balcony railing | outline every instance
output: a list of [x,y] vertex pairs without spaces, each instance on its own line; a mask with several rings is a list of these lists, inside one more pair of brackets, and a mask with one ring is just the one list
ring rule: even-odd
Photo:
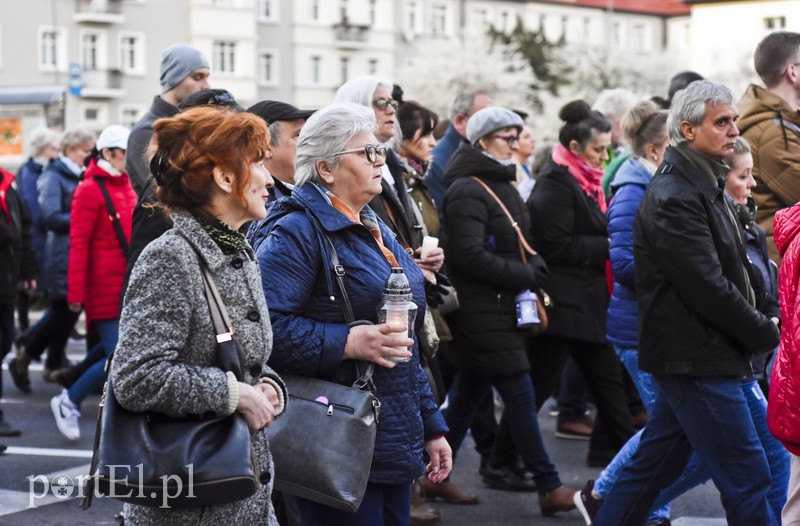
[[355,25],[350,23],[346,17],[333,26],[336,40],[340,42],[346,42],[363,43],[367,42],[370,27],[365,25]]
[[124,91],[122,85],[122,80],[123,76],[121,71],[116,69],[108,70],[83,70],[83,84],[81,94],[84,97],[99,98],[116,98],[124,95]]
[[110,23],[123,23],[122,8],[122,0],[75,0],[76,4],[74,19],[77,22]]

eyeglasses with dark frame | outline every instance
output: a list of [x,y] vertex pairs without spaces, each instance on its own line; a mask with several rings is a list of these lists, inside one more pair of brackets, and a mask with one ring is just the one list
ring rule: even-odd
[[383,147],[378,147],[371,145],[367,145],[365,146],[335,153],[334,156],[337,156],[350,153],[363,153],[370,164],[376,164],[379,156],[382,160],[385,160],[387,155],[387,150]]
[[373,107],[384,112],[390,104],[395,110],[399,107],[399,101],[392,99],[376,99],[371,102]]
[[506,136],[496,135],[493,137],[504,141],[511,147],[514,143],[518,143],[520,139],[520,135],[512,135]]

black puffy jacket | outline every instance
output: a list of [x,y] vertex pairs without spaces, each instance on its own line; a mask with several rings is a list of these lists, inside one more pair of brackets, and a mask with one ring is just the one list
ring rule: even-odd
[[447,190],[443,205],[447,240],[446,255],[450,277],[459,295],[460,309],[448,318],[454,338],[453,352],[447,355],[455,367],[479,376],[510,375],[526,371],[530,368],[523,335],[516,327],[515,295],[526,289],[536,289],[547,270],[542,257],[529,257],[526,264],[522,260],[517,236],[509,220],[497,202],[472,176],[478,177],[496,193],[524,232],[529,232],[530,221],[525,205],[511,182],[515,180],[515,165],[505,166],[481,153],[468,144],[462,144],[454,155],[444,175]]
[[755,296],[747,291],[751,284],[757,284],[743,246],[741,232],[723,193],[724,180],[716,184],[673,147],[668,147],[662,163],[644,196],[635,220],[633,233],[640,334],[639,368],[653,374],[696,376],[741,376],[751,374],[750,354],[771,351],[778,344],[779,330],[768,317],[779,313],[767,311],[767,315],[759,312],[747,297],[761,297],[763,290],[754,290]]
[[31,223],[26,209],[19,196],[11,185],[14,176],[10,173],[0,169],[0,191],[4,192],[5,205],[8,215],[0,208],[0,263],[0,304],[13,304],[16,292],[17,285],[20,279],[30,280],[35,278],[37,267],[30,234]]
[[551,272],[544,285],[553,302],[547,334],[573,338],[591,342],[605,342],[607,313],[609,297],[606,281],[606,263],[609,253],[609,237],[606,217],[595,200],[582,190],[578,182],[566,167],[550,161],[541,174],[527,203],[532,220],[532,229],[535,246],[548,263]]

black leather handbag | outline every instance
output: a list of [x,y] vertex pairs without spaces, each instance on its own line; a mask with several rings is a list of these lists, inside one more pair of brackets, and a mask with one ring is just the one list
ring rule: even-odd
[[[269,441],[275,468],[275,489],[338,509],[356,512],[361,504],[369,478],[380,411],[380,403],[373,393],[374,387],[372,380],[374,364],[365,362],[355,362],[357,379],[351,386],[293,374],[280,373],[289,394],[285,413],[268,428]],[[332,243],[328,237],[334,276],[341,294],[345,319],[351,325],[370,323],[355,320],[343,280],[345,274]]]
[[[82,506],[86,510],[90,505],[95,485],[99,494],[138,505],[177,508],[205,507],[230,503],[251,497],[260,485],[253,459],[250,431],[244,417],[238,412],[219,418],[176,418],[152,412],[133,412],[122,407],[114,395],[113,383],[108,379],[100,405],[90,477]],[[210,273],[203,260],[199,258],[207,298],[217,340],[217,364],[221,369],[232,372],[241,381],[241,353],[224,305]]]

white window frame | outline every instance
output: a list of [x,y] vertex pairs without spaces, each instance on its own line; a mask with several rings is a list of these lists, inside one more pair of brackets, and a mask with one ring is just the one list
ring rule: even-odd
[[[131,128],[142,118],[147,111],[147,109],[145,106],[136,104],[120,104],[118,111],[118,117],[117,122],[126,127]],[[136,114],[136,119],[132,122],[127,122],[125,116],[126,112],[133,110]]]
[[[258,79],[259,85],[266,86],[277,86],[280,82],[280,61],[278,49],[268,49],[264,48],[259,50],[258,59]],[[268,55],[271,56],[271,75],[269,79],[265,78],[262,58]]]
[[322,58],[320,55],[312,55],[310,58],[310,80],[311,84],[316,86],[321,84],[321,80]]
[[340,80],[341,84],[343,84],[349,80],[350,68],[351,61],[350,58],[351,57],[343,56],[339,58]]
[[[79,107],[79,116],[80,126],[93,130],[99,130],[106,126],[109,121],[108,110],[108,105],[103,103],[82,102]],[[85,117],[88,110],[95,110],[97,113],[97,118],[89,120]]]
[[214,40],[212,44],[212,70],[215,74],[226,75],[236,75],[238,63],[237,52],[237,42],[234,40]]
[[[107,32],[100,30],[90,30],[82,29],[79,33],[79,44],[81,63],[84,71],[105,71],[109,69],[107,57]],[[95,37],[94,48],[94,68],[88,68],[85,59],[86,50],[85,45],[87,37]]]
[[430,4],[430,14],[429,18],[430,30],[430,35],[437,37],[448,36],[450,35],[450,4],[438,2]]
[[[278,22],[280,19],[280,0],[258,0],[258,20],[264,22]],[[269,7],[269,15],[265,14],[266,7]]]
[[320,0],[308,0],[308,14],[309,20],[314,21],[320,21]]
[[418,14],[419,4],[415,1],[413,2],[409,2],[406,6],[406,17],[407,29],[412,32],[416,34],[420,32],[419,25],[419,12]]
[[[65,28],[61,26],[40,26],[38,29],[38,65],[40,71],[66,71],[67,67],[67,32]],[[44,42],[45,35],[52,35],[52,62],[45,63]]]
[[[146,54],[145,41],[145,34],[141,32],[124,31],[119,33],[118,38],[118,54],[119,68],[124,74],[133,75],[146,75],[146,63],[145,58]],[[131,68],[127,60],[123,58],[127,51],[126,39],[134,39],[133,49],[134,59],[134,63]]]

